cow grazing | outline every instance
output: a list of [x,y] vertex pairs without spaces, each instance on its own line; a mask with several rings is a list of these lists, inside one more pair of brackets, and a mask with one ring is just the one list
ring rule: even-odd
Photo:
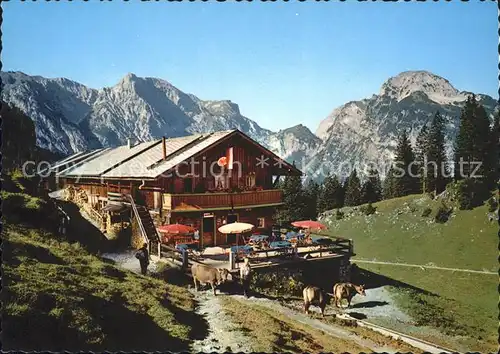
[[308,286],[303,289],[304,309],[306,314],[309,314],[309,309],[310,305],[315,305],[320,307],[322,316],[324,317],[324,313],[327,302],[327,294],[321,289],[317,287],[312,286]]
[[343,298],[348,300],[348,307],[350,307],[352,298],[357,294],[361,295],[366,296],[365,290],[363,285],[357,285],[350,283],[336,283],[333,288],[333,292],[335,304],[336,307],[341,307],[341,302]]
[[191,271],[196,291],[198,291],[198,286],[197,281],[203,284],[210,284],[212,288],[215,296],[216,295],[216,291],[215,287],[227,281],[230,274],[228,270],[224,268],[215,268],[207,266],[200,264],[192,264]]

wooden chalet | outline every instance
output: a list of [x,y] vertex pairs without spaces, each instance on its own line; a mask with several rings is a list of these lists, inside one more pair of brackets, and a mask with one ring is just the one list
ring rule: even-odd
[[221,245],[234,242],[231,238],[216,231],[222,224],[238,221],[252,223],[260,233],[268,232],[272,225],[274,212],[282,203],[282,191],[276,188],[277,177],[289,175],[302,175],[299,170],[238,130],[231,130],[173,138],[164,138],[148,142],[101,149],[85,153],[78,153],[54,164],[51,169],[56,185],[51,188],[75,187],[86,192],[86,202],[96,213],[100,213],[110,202],[111,196],[124,195],[132,199],[124,201],[137,205],[136,215],[149,211],[155,226],[172,223],[188,224],[199,230],[201,247]]

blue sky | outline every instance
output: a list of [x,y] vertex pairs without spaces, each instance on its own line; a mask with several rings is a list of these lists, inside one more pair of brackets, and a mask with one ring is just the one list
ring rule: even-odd
[[101,2],[92,0],[88,2],[4,2],[2,70],[18,70],[29,74],[50,77],[65,77],[95,88],[114,85],[127,73],[132,72],[139,76],[151,76],[166,79],[180,89],[204,99],[229,99],[238,104],[242,113],[266,128],[278,130],[302,123],[314,131],[321,120],[339,105],[376,94],[385,80],[405,70],[427,70],[446,78],[458,89],[484,93],[498,97],[497,7],[494,1],[464,3],[456,1],[435,3],[327,2],[252,3],[182,2]]

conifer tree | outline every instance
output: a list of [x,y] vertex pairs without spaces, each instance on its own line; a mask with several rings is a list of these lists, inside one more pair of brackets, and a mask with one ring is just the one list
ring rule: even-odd
[[325,189],[325,182],[328,177],[328,175],[318,187],[317,207],[316,205],[316,207],[318,214],[322,213],[327,210],[326,207],[326,201],[324,197],[325,193],[324,191]]
[[305,219],[307,205],[301,178],[300,176],[286,176],[283,182],[283,205],[278,212],[276,217],[281,224],[288,224],[294,221]]
[[488,195],[488,186],[492,171],[491,166],[496,163],[492,159],[491,150],[492,146],[491,135],[488,116],[484,108],[477,101],[474,95],[468,97],[464,107],[461,112],[459,130],[456,140],[455,147],[455,171],[454,175],[456,180],[464,180],[462,185],[467,187],[462,188],[463,192],[461,198],[468,201],[461,204],[471,207],[481,204]]
[[394,197],[395,197],[395,183],[394,170],[393,166],[391,166],[384,180],[383,185],[383,189],[382,193],[383,199],[390,199]]
[[430,191],[428,179],[428,172],[426,168],[426,164],[428,160],[429,146],[429,131],[427,125],[423,125],[419,133],[416,141],[415,152],[415,160],[417,164],[420,177],[420,190],[422,193],[426,193]]
[[323,185],[319,193],[318,202],[318,211],[322,212],[336,208],[339,208],[343,206],[343,194],[342,187],[336,175],[328,175],[323,182]]
[[474,133],[474,160],[482,162],[479,168],[475,174],[475,176],[484,176],[478,179],[483,182],[484,186],[486,186],[485,180],[486,178],[488,167],[490,152],[489,154],[490,140],[490,120],[486,111],[481,104],[477,104],[475,112]]
[[358,178],[356,169],[354,169],[350,175],[348,179],[347,186],[345,192],[345,205],[351,206],[355,206],[361,204],[361,187],[359,178]]
[[426,169],[429,189],[434,191],[436,195],[440,193],[445,189],[446,183],[446,178],[449,172],[447,164],[444,142],[445,137],[444,134],[444,120],[440,113],[436,112],[428,134],[427,154],[428,158]]
[[500,161],[499,163],[500,155],[500,110],[495,115],[493,124],[490,131],[489,140],[488,155],[489,153],[487,167],[486,180],[488,191],[496,187],[500,177]]
[[461,111],[459,125],[459,129],[455,144],[455,179],[458,180],[465,178],[469,178],[471,173],[472,161],[474,161],[476,147],[475,146],[476,130],[474,122],[475,121],[474,117],[477,110],[477,103],[474,95],[468,97],[464,107]]
[[373,203],[381,200],[382,196],[382,188],[380,178],[377,169],[370,169],[368,172],[368,176],[366,180],[363,184],[361,190],[361,203]]
[[318,200],[319,185],[313,180],[309,180],[305,188],[304,192],[304,196],[306,207],[304,213],[305,219],[309,219],[314,220],[317,218],[318,212],[317,208]]
[[395,162],[394,163],[395,170],[393,175],[394,179],[394,198],[420,192],[419,183],[417,176],[417,167],[414,162],[415,158],[414,153],[407,135],[406,130],[404,130],[398,139],[398,144],[396,150]]

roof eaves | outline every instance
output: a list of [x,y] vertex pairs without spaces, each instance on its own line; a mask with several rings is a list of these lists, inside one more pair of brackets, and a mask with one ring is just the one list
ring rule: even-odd
[[[107,147],[109,148],[104,148],[99,151],[99,150],[95,151],[95,153],[90,155],[89,157],[66,169],[57,173],[56,175],[60,177],[66,177],[64,176],[73,177],[73,175],[69,174],[70,175],[67,174],[68,170],[76,169],[76,168],[80,167],[91,160],[103,155],[104,154],[114,149]],[[66,173],[66,176],[61,174]]]

